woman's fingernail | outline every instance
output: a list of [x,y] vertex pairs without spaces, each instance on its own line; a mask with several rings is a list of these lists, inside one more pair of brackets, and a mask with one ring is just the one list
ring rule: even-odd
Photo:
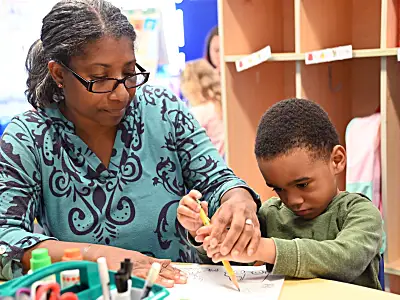
[[[232,253],[233,256],[238,256],[239,255],[239,251],[238,250],[234,250]],[[226,250],[226,249],[225,248],[225,250]]]
[[174,281],[172,280],[164,279],[163,281],[166,283],[170,284],[174,284]]
[[179,279],[180,277],[179,273],[178,275],[177,273],[175,276],[176,279]]
[[187,278],[183,276],[181,276],[180,279],[181,281],[186,282]]
[[226,255],[228,253],[228,249],[225,247],[221,249],[221,254]]
[[253,255],[254,251],[253,249],[249,249],[248,252],[248,256],[249,256]]
[[187,277],[187,274],[184,272],[180,271],[180,275],[186,277]]

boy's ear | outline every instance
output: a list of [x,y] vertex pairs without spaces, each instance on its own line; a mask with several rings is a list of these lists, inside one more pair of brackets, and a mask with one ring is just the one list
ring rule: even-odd
[[334,173],[335,173],[335,175],[339,174],[344,171],[344,170],[346,166],[346,151],[344,147],[340,145],[336,145],[333,149],[331,155],[331,161]]

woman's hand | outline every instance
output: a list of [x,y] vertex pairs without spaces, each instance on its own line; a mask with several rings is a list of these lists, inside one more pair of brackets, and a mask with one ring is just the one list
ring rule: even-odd
[[[177,209],[177,218],[181,225],[195,238],[196,236],[195,231],[204,225],[200,217],[200,209],[196,199],[201,199],[202,194],[196,190],[192,190],[180,200],[179,205]],[[202,200],[201,205],[207,216],[208,214],[208,203]]]
[[[210,247],[215,247],[220,244],[220,252],[222,256],[226,256],[231,253],[234,256],[238,256],[245,252],[248,256],[252,256],[258,248],[260,241],[261,235],[259,222],[257,216],[257,206],[251,195],[246,189],[240,188],[236,188],[227,192],[221,199],[222,204],[214,215],[211,220],[212,228],[210,235]],[[195,240],[199,242],[203,242],[204,234]],[[223,234],[229,226],[229,230],[224,238]]]
[[108,267],[110,270],[117,271],[120,267],[120,262],[127,258],[131,260],[133,264],[133,268],[132,275],[145,279],[153,263],[156,262],[160,263],[162,267],[158,278],[156,282],[157,283],[166,287],[172,287],[176,284],[182,284],[186,283],[187,279],[186,274],[175,268],[171,266],[171,261],[169,260],[158,259],[150,257],[135,251],[126,250],[124,249],[106,246],[102,246],[98,256],[103,256],[106,258]]

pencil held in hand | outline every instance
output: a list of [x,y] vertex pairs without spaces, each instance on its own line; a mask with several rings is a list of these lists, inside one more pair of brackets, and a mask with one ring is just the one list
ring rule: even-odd
[[[222,262],[229,276],[236,287],[240,292],[240,289],[236,275],[229,262],[223,260]],[[201,200],[197,199],[197,203],[199,204],[200,210],[200,217],[202,221],[205,226],[210,225],[210,221],[208,217],[205,213],[201,206],[200,201]]]
[[[205,226],[210,225],[210,221],[205,212],[202,208],[200,205],[200,216],[200,217],[202,221]],[[198,200],[199,206],[200,204],[200,203]]]
[[240,289],[236,275],[233,269],[228,261],[223,260],[222,262],[227,272],[233,283],[240,292]]

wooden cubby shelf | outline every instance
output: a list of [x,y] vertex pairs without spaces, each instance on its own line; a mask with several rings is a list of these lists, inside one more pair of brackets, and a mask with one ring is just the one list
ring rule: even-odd
[[[354,50],[352,51],[353,55],[353,59],[356,58],[381,57],[390,56],[397,56],[398,49],[396,48],[381,49],[377,48],[378,49],[366,49]],[[272,53],[271,58],[266,62],[273,61],[305,61],[305,53]],[[235,62],[240,59],[247,55],[229,55],[224,57],[224,61],[228,63]]]
[[[340,135],[341,142],[345,145],[345,131],[350,119],[371,115],[380,107],[381,114],[382,194],[387,245],[385,256],[386,270],[390,277],[390,290],[400,294],[400,181],[400,66],[396,57],[399,45],[399,0],[219,0],[219,23],[221,43],[221,80],[226,136],[226,158],[228,165],[266,200],[275,194],[265,185],[254,156],[254,141],[259,120],[265,111],[276,102],[290,97],[303,97],[319,103],[328,113]],[[305,65],[305,52],[352,44],[353,59],[310,65]],[[233,62],[246,55],[256,52],[269,44],[273,55],[268,61],[242,72],[237,72]],[[345,189],[345,174],[340,179],[340,188]]]

